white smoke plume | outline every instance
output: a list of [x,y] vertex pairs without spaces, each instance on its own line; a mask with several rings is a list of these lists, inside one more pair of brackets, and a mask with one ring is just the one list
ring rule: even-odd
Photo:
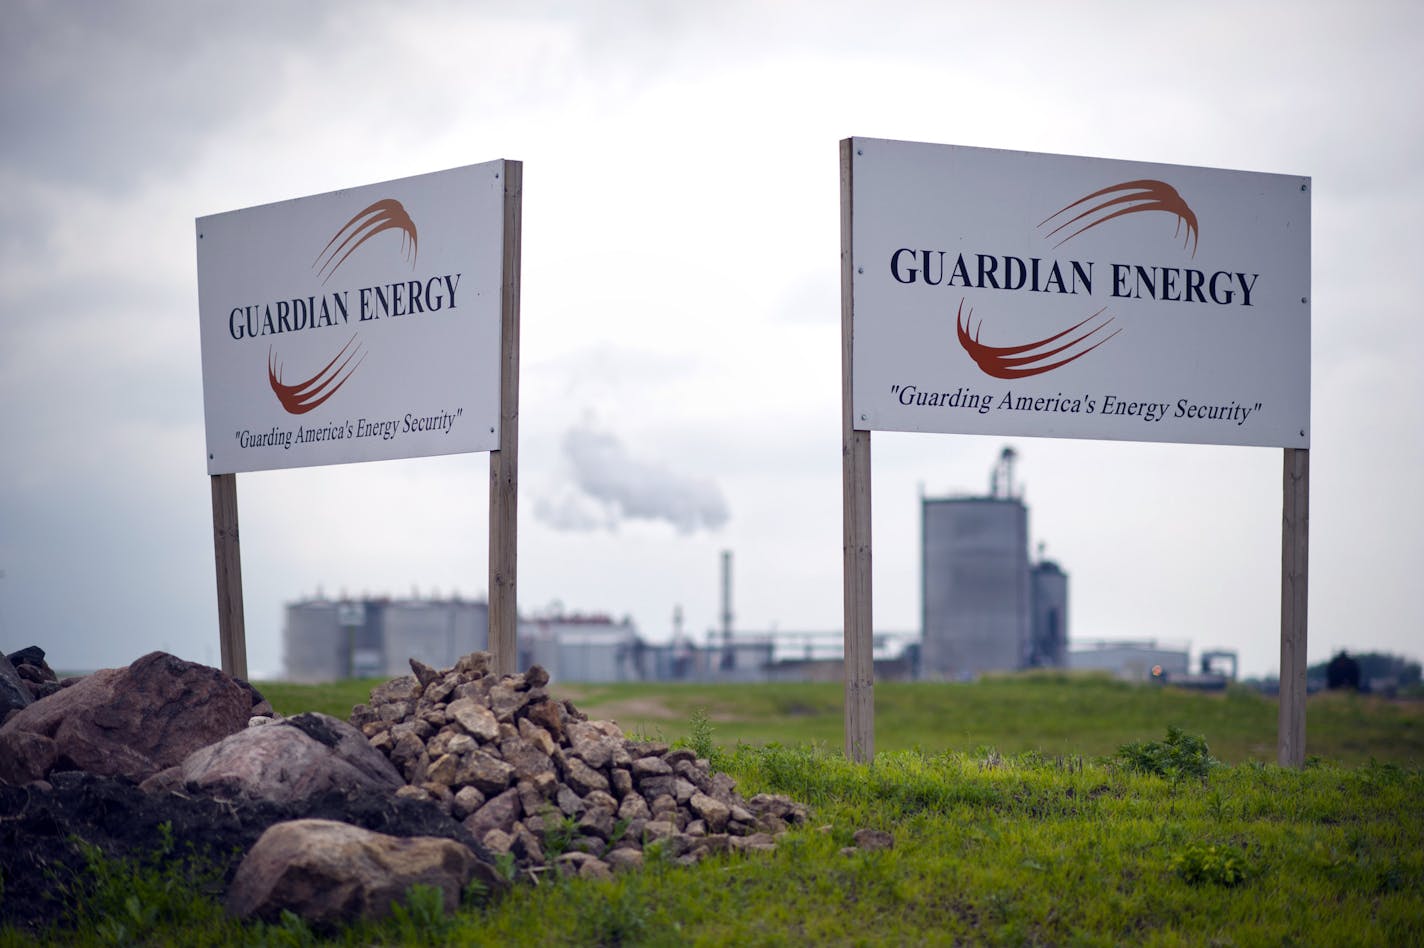
[[572,474],[573,488],[555,497],[537,501],[535,515],[558,530],[614,530],[622,519],[663,521],[672,525],[679,533],[690,534],[699,529],[719,529],[729,518],[726,502],[718,486],[710,479],[679,474],[657,463],[632,456],[614,435],[587,429],[570,429],[563,438],[563,454]]

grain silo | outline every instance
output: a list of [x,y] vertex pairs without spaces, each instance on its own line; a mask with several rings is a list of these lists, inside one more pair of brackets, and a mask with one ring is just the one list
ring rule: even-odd
[[969,679],[983,672],[1018,669],[1028,664],[1032,640],[1032,587],[1028,554],[1028,512],[1013,486],[1013,449],[1005,448],[995,469],[989,496],[921,498],[922,528],[922,629],[921,676],[930,678]]
[[1046,560],[1041,558],[1031,567],[1031,637],[1027,664],[1031,667],[1065,667],[1067,663],[1067,631],[1068,577],[1056,562]]

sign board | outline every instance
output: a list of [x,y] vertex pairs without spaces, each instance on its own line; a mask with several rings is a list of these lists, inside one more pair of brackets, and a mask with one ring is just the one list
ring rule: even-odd
[[505,161],[497,161],[199,218],[196,223],[200,327],[209,474],[217,474],[493,450],[499,447],[501,384],[501,294],[505,217]]
[[854,344],[852,422],[856,430],[886,430],[1309,448],[1310,424],[1310,179],[1301,177],[858,138],[851,140],[851,268]]

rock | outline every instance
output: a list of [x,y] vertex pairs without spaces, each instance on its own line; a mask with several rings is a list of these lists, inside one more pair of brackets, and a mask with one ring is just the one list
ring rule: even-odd
[[195,750],[246,729],[252,705],[248,690],[220,670],[189,662],[163,652],[149,653],[125,668],[100,670],[38,702],[26,706],[3,725],[0,732],[19,729],[54,739],[58,752],[55,766],[107,775],[120,775],[139,780],[179,763]]
[[630,770],[634,779],[641,782],[643,779],[651,777],[673,776],[673,768],[660,757],[647,756],[633,760]]
[[523,815],[517,790],[512,788],[491,798],[464,821],[465,828],[477,839],[481,839],[492,829],[499,828],[507,832],[512,830],[514,823]]
[[633,848],[617,848],[607,853],[604,859],[614,873],[642,870],[644,863],[644,858],[641,850]]
[[596,837],[605,842],[610,839],[613,833],[615,822],[615,814],[613,809],[605,806],[590,806],[585,812],[578,822],[578,828],[583,834]]
[[731,836],[728,841],[730,847],[733,851],[748,852],[774,852],[776,847],[775,840],[770,835],[763,833],[759,833],[743,837]]
[[555,861],[555,865],[566,874],[593,879],[612,879],[612,872],[608,865],[590,854],[582,852],[575,851],[561,854]]
[[706,824],[708,831],[712,833],[721,833],[725,831],[731,814],[731,809],[725,804],[701,792],[696,792],[690,797],[689,804],[693,812],[697,814]]
[[552,757],[560,747],[548,730],[534,723],[528,717],[519,719],[518,728],[521,739],[547,756]]
[[0,718],[10,711],[22,709],[32,704],[34,700],[28,687],[8,657],[0,656]]
[[556,742],[563,742],[565,735],[565,722],[567,715],[564,706],[560,703],[549,700],[528,703],[525,710],[525,719],[549,732]]
[[[221,799],[298,804],[335,789],[393,792],[405,784],[395,767],[346,722],[315,712],[295,716],[263,727],[246,729],[193,752],[174,769],[179,783],[185,790]],[[144,783],[144,789],[157,790],[167,785],[172,775],[165,772]]]
[[[468,848],[452,840],[429,837],[401,838],[375,833],[343,823],[325,820],[297,820],[277,824],[265,831],[240,864],[226,895],[227,909],[239,917],[256,917],[275,923],[285,909],[322,930],[355,919],[378,919],[389,915],[392,905],[403,901],[411,885],[435,886],[442,892],[446,912],[455,911],[466,883],[484,866]],[[493,873],[486,868],[486,884],[498,886]]]
[[513,686],[500,684],[491,688],[489,692],[489,709],[500,722],[512,723],[516,712],[527,704],[530,698],[529,691],[516,691]]
[[888,850],[893,848],[894,840],[891,833],[885,831],[863,828],[856,831],[853,836],[854,845],[857,849],[868,851]]
[[441,676],[438,671],[425,663],[411,656],[408,661],[416,680],[421,693],[423,694],[430,684]]
[[465,786],[453,795],[451,814],[457,819],[462,821],[486,803],[486,796],[474,786]]
[[499,723],[494,713],[473,698],[461,698],[449,704],[445,709],[446,717],[472,737],[484,742],[495,741],[500,735]]
[[[37,645],[31,645],[11,653],[7,653],[4,657],[17,667],[26,664],[47,669],[49,667],[45,660],[45,651]],[[50,677],[53,678],[53,672]]]
[[508,787],[514,774],[514,768],[509,764],[492,756],[484,751],[476,751],[465,758],[456,776],[455,785],[472,785],[487,795],[499,794]]
[[0,783],[22,785],[41,780],[53,769],[59,755],[58,746],[52,739],[32,732],[0,728]]
[[540,665],[535,664],[530,666],[526,671],[524,676],[525,682],[528,688],[541,688],[548,684],[550,677],[548,671]]
[[501,753],[505,761],[514,768],[515,779],[524,780],[531,780],[538,774],[552,771],[554,766],[552,758],[524,740],[518,739],[501,744]]
[[454,669],[459,674],[478,678],[487,674],[492,666],[492,655],[487,651],[478,651],[466,655],[459,659]]
[[610,782],[613,794],[620,799],[630,795],[634,795],[634,782],[630,771],[621,767],[615,767],[610,770]]
[[581,796],[585,796],[596,789],[607,792],[611,789],[608,781],[603,775],[583,761],[576,757],[567,758],[567,772],[565,776],[565,783]]
[[482,841],[484,846],[492,853],[501,854],[510,852],[514,839],[513,833],[507,833],[503,830],[496,827],[489,830],[484,836]]
[[554,801],[561,812],[567,816],[580,816],[586,808],[581,796],[565,784],[559,784],[555,792]]
[[771,815],[791,825],[803,825],[809,816],[805,806],[784,795],[763,793],[753,796],[747,803],[749,809],[759,817]]
[[419,685],[417,679],[413,676],[399,676],[373,688],[370,693],[370,704],[372,708],[393,703],[398,701],[405,702],[417,697],[419,693]]
[[647,777],[637,782],[638,791],[646,798],[652,801],[661,796],[673,796],[675,792],[675,785],[677,778],[670,776]]
[[618,811],[619,818],[630,822],[635,819],[648,820],[651,816],[651,811],[643,797],[637,794],[629,794],[621,801]]

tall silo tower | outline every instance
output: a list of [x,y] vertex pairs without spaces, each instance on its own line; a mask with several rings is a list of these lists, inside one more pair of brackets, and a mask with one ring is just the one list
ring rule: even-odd
[[1031,641],[1031,585],[1028,555],[1028,511],[1013,486],[1013,449],[1005,448],[995,469],[989,497],[922,498],[922,675],[933,678],[967,679],[985,671],[1014,670],[1028,663]]
[[1056,562],[1043,559],[1041,555],[1031,569],[1032,596],[1032,638],[1028,663],[1031,667],[1067,667],[1068,576]]

